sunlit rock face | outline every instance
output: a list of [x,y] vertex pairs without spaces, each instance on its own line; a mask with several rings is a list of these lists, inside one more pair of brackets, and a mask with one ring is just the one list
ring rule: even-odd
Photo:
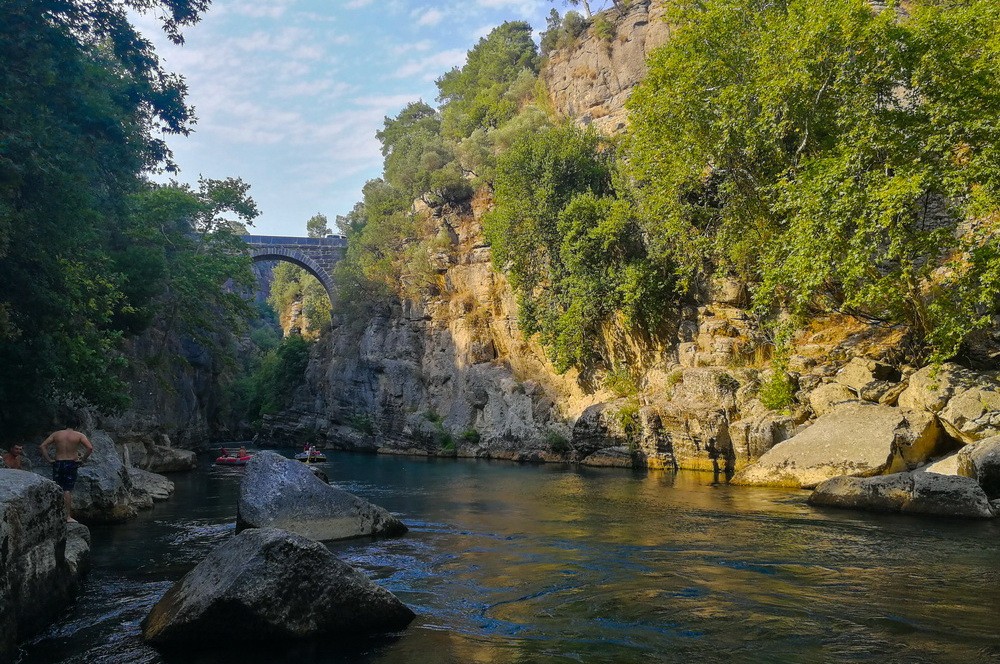
[[922,409],[936,414],[949,434],[962,442],[970,443],[1000,434],[1000,379],[996,372],[977,372],[949,362],[939,367],[925,367],[909,377],[907,388],[899,395],[899,406],[914,409]]
[[0,471],[0,661],[9,661],[13,656],[16,644],[43,629],[52,620],[62,613],[75,592],[80,574],[86,570],[89,552],[89,531],[81,524],[67,524],[62,490],[53,482],[27,471],[4,469]]
[[613,9],[601,14],[613,27],[613,34],[600,36],[588,29],[573,46],[551,52],[542,75],[552,106],[562,116],[574,119],[580,126],[592,126],[605,133],[623,132],[627,123],[625,103],[634,88],[647,74],[646,58],[653,49],[665,43],[669,36],[669,27],[664,18],[664,3],[643,0],[631,3],[621,11]]
[[311,539],[324,541],[366,536],[394,536],[404,534],[408,528],[386,510],[333,486],[326,484],[303,463],[285,458],[273,452],[258,452],[249,463],[241,483],[237,509],[237,530],[270,527],[289,531]]
[[324,635],[356,636],[368,633],[393,631],[405,628],[415,616],[413,612],[388,591],[376,585],[363,574],[337,558],[323,545],[298,535],[277,529],[268,528],[243,531],[214,550],[200,563],[173,586],[153,608],[142,624],[143,637],[155,645],[167,648],[219,647],[220,626],[239,626],[236,646],[247,642],[262,643]]
[[956,454],[957,464],[957,474],[975,479],[982,487],[991,500],[1000,498],[1000,435],[964,447]]
[[732,480],[738,484],[771,486],[814,487],[824,480],[841,475],[865,477],[895,472],[914,467],[941,452],[941,433],[934,418],[926,413],[876,405],[846,404],[819,419],[805,430],[771,449],[756,462],[736,475]]

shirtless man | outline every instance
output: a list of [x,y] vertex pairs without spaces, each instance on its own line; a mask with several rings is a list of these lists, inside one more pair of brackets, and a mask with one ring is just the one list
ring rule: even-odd
[[23,469],[22,459],[23,451],[23,446],[16,444],[10,448],[9,452],[3,454],[2,458],[7,468],[12,469]]
[[[94,450],[93,446],[86,436],[79,432],[74,430],[72,424],[65,429],[52,433],[40,446],[41,453],[46,461],[52,463],[53,479],[63,490],[68,522],[76,521],[71,517],[72,494],[77,478],[78,467],[88,459]],[[55,445],[55,461],[51,460],[48,447]],[[81,445],[84,449],[83,457],[79,460],[79,449]]]

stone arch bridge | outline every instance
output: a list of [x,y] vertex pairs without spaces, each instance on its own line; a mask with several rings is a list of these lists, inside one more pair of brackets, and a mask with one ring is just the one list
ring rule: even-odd
[[332,274],[334,265],[345,256],[348,242],[344,236],[331,235],[321,238],[316,238],[281,236],[245,235],[240,238],[249,245],[249,254],[254,262],[277,261],[286,261],[303,268],[318,279],[333,300],[334,285]]

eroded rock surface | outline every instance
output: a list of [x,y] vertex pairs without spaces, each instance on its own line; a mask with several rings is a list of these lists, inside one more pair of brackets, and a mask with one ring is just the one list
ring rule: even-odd
[[222,626],[234,630],[240,644],[327,635],[355,635],[404,629],[412,620],[414,613],[388,591],[376,585],[363,574],[338,559],[322,544],[276,528],[245,530],[215,549],[200,563],[171,588],[153,608],[142,624],[142,636],[154,645],[165,647],[226,646],[218,637]]
[[957,455],[957,474],[973,478],[977,481],[991,499],[1000,498],[1000,436],[996,436],[962,448]]
[[990,518],[995,515],[988,498],[976,481],[967,477],[943,475],[934,473],[912,473],[904,472],[884,476],[863,478],[843,476],[832,478],[819,484],[809,499],[809,504],[853,509],[976,518]]
[[925,410],[936,414],[949,434],[967,444],[1000,434],[1000,380],[995,372],[976,372],[952,363],[947,363],[939,367],[927,366],[909,377],[908,386],[898,398],[900,407]]
[[89,531],[80,524],[67,525],[62,491],[55,483],[28,471],[5,469],[0,471],[0,661],[7,661],[17,644],[43,629],[62,612],[76,590],[79,577],[86,569],[89,551]]
[[847,404],[824,416],[800,433],[772,448],[755,463],[738,473],[733,479],[735,484],[813,488],[823,480],[842,475],[864,477],[901,471],[918,464],[935,455],[939,448],[940,432],[933,416],[923,412],[907,411],[884,406]]
[[300,462],[287,459],[275,452],[257,452],[246,468],[245,476],[241,482],[237,510],[237,529],[258,528],[279,528],[316,540],[324,541],[366,536],[396,536],[406,532],[406,526],[386,510],[343,490],[325,483]]

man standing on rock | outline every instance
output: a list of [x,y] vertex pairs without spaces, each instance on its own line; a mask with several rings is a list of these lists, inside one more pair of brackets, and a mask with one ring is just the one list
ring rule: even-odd
[[3,461],[7,468],[20,470],[23,469],[22,457],[23,453],[23,445],[16,444],[11,447],[9,451],[3,454]]
[[[71,515],[72,497],[72,491],[76,484],[78,467],[88,459],[94,450],[92,444],[84,434],[74,430],[75,422],[71,422],[65,429],[52,433],[40,446],[41,453],[46,461],[52,463],[53,479],[63,490],[68,522],[75,522]],[[48,449],[49,445],[54,445],[56,451],[54,463],[50,457]],[[82,459],[78,458],[80,445],[85,449]]]

